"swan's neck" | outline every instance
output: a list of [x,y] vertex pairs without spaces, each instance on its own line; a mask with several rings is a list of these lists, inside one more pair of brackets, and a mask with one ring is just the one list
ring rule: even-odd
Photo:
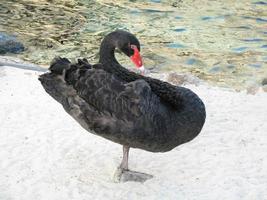
[[105,66],[106,67],[113,67],[110,65],[119,65],[118,61],[116,60],[115,55],[116,42],[115,38],[112,37],[112,35],[107,36],[109,37],[104,38],[104,39],[101,44],[100,49],[100,57],[99,62]]

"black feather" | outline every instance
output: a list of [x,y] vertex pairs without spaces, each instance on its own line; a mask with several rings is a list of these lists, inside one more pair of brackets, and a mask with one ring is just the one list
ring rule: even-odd
[[64,69],[68,69],[71,63],[68,59],[59,57],[57,57],[53,59],[50,65],[50,66],[49,70],[53,73],[60,75],[62,74]]

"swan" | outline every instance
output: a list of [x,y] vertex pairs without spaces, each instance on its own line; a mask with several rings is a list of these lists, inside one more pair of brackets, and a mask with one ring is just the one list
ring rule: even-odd
[[[129,171],[128,164],[129,148],[137,148],[152,152],[167,152],[180,145],[190,141],[196,137],[201,131],[206,117],[205,106],[201,99],[192,90],[179,86],[175,86],[167,82],[145,76],[143,62],[140,53],[140,44],[137,38],[131,33],[121,30],[117,30],[108,34],[103,40],[100,47],[100,59],[98,64],[92,65],[85,59],[78,59],[78,63],[72,63],[66,58],[57,57],[52,61],[48,72],[39,76],[42,85],[46,92],[62,105],[66,112],[74,118],[83,128],[92,133],[110,140],[123,146],[123,156],[122,161],[118,169],[120,170],[119,179],[123,173]],[[115,57],[115,49],[117,48],[130,58],[140,72],[140,73],[133,72],[121,66]]]

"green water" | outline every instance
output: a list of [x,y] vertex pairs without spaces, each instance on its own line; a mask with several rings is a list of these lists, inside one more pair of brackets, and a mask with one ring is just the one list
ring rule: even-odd
[[[86,57],[93,63],[97,63],[99,45],[104,35],[116,29],[125,29],[135,34],[142,44],[142,53],[146,68],[159,73],[174,71],[182,73],[190,73],[215,85],[230,87],[237,89],[243,89],[255,84],[260,85],[262,79],[267,77],[267,1],[251,0],[234,1],[230,0],[217,0],[211,1],[205,0],[180,0],[176,1],[168,0],[153,0],[149,1],[133,0],[122,0],[118,1],[104,0],[21,0],[0,0],[0,31],[16,34],[20,40],[24,42],[27,49],[23,54],[17,56],[29,61],[39,64],[48,64],[53,57],[57,55],[73,59],[79,57]],[[119,61],[126,66],[131,66],[130,61],[121,55],[117,55]]]

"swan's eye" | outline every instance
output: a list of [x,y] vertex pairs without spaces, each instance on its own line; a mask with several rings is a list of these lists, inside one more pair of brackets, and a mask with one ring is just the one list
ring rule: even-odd
[[127,53],[128,51],[128,56],[130,56],[134,54],[134,49],[131,47],[134,46],[129,43],[128,44],[128,46]]
[[134,50],[137,49],[138,49],[136,45],[130,45],[130,48]]

